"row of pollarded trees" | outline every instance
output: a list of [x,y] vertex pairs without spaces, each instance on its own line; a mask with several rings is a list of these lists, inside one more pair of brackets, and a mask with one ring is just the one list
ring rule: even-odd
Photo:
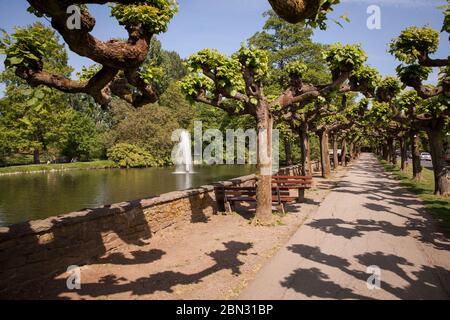
[[[94,98],[97,103],[105,107],[109,106],[113,97],[118,97],[137,107],[156,102],[159,96],[158,87],[154,82],[159,70],[145,63],[151,48],[151,41],[154,35],[167,31],[167,26],[178,10],[177,0],[118,0],[114,1],[96,0],[49,0],[45,1],[35,0],[27,0],[30,6],[28,11],[38,17],[45,18],[64,40],[70,50],[95,62],[98,66],[90,69],[78,80],[72,80],[69,73],[59,73],[49,67],[52,57],[46,55],[49,44],[46,39],[25,34],[15,34],[11,37],[4,32],[4,37],[0,38],[0,54],[6,55],[5,66],[14,70],[16,75],[34,87],[42,85],[67,93],[86,94]],[[340,0],[270,0],[269,2],[283,18],[296,22],[305,21],[311,25],[325,28],[326,15],[332,10],[332,6],[338,4]],[[111,3],[111,14],[126,30],[129,36],[125,39],[113,39],[104,42],[93,35],[96,21],[89,11],[88,4],[105,5]],[[69,23],[78,20],[75,28]],[[78,7],[74,17],[73,5]]]
[[400,149],[400,167],[404,170],[406,166],[408,146],[412,157],[413,178],[420,180],[422,170],[420,156],[421,151],[420,146],[420,136],[422,132],[426,134],[429,150],[431,151],[435,184],[435,193],[441,195],[449,195],[450,193],[446,166],[444,157],[445,153],[446,136],[449,132],[448,122],[450,118],[445,113],[449,105],[443,102],[441,97],[430,98],[425,100],[420,98],[415,90],[411,90],[400,94],[389,103],[381,102],[376,102],[371,113],[375,134],[378,138],[375,146],[379,154],[386,160],[393,164],[397,164],[397,155],[396,150]]
[[[269,72],[268,55],[265,50],[242,46],[240,50],[230,57],[213,50],[205,49],[189,57],[188,63],[191,74],[182,81],[181,86],[191,100],[207,104],[221,109],[233,115],[244,114],[252,115],[256,119],[258,132],[257,206],[256,219],[263,224],[272,222],[272,132],[275,121],[287,121],[299,129],[302,154],[302,159],[307,158],[307,131],[312,123],[313,131],[321,137],[322,163],[325,178],[329,176],[330,162],[328,149],[329,141],[329,133],[352,126],[353,120],[339,122],[338,126],[329,118],[334,116],[336,121],[345,112],[355,112],[348,108],[345,97],[339,97],[350,92],[363,92],[370,96],[374,74],[373,70],[363,65],[367,57],[359,46],[336,44],[325,50],[324,55],[330,70],[330,82],[322,84],[305,83],[303,77],[308,67],[301,61],[293,61],[286,65],[284,70],[289,79],[278,95],[266,95],[265,84]],[[342,106],[334,109],[333,100],[342,100]],[[301,167],[307,167],[304,160]],[[315,123],[319,118],[323,123]]]
[[[345,167],[347,156],[353,158],[350,152],[356,151],[356,144],[360,141],[360,136],[355,134],[360,128],[360,119],[365,114],[366,103],[356,103],[352,97],[350,105],[347,104],[348,97],[345,93],[337,97],[329,97],[329,102],[327,99],[313,103],[307,105],[303,108],[294,113],[283,114],[280,120],[288,123],[291,131],[291,135],[297,135],[301,158],[300,163],[302,170],[302,175],[306,175],[312,172],[311,150],[310,139],[311,135],[316,135],[319,141],[320,166],[322,173],[322,177],[329,178],[331,174],[332,164],[335,169],[341,161],[338,150],[345,152],[342,163]],[[333,157],[329,157],[331,149]],[[329,145],[332,140],[332,146]]]
[[[395,164],[397,160],[395,153],[395,141],[398,141],[401,151],[401,168],[405,167],[407,140],[409,140],[413,159],[413,174],[416,179],[420,179],[421,168],[420,163],[419,134],[425,131],[432,157],[435,185],[435,193],[446,196],[450,194],[448,175],[444,158],[446,137],[449,133],[450,107],[450,58],[434,59],[430,56],[435,53],[439,46],[439,33],[429,27],[418,28],[410,27],[403,31],[400,36],[392,41],[390,45],[390,51],[402,63],[397,69],[399,79],[391,77],[384,79],[377,90],[376,99],[372,113],[374,121],[373,126],[378,129],[378,134],[385,138],[385,143],[380,146],[381,154]],[[425,85],[423,81],[427,80],[433,69],[439,69],[439,79],[436,85]],[[450,32],[450,22],[448,18],[450,11],[448,7],[442,32]],[[402,89],[402,83],[404,88],[408,87],[407,91]]]

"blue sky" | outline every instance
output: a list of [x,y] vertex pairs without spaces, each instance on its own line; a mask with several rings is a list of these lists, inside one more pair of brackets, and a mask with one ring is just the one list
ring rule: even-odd
[[[336,18],[344,14],[351,18],[351,23],[344,23],[344,29],[330,21],[328,31],[315,31],[314,40],[323,43],[360,43],[369,56],[368,63],[377,68],[383,75],[394,74],[395,67],[399,64],[387,51],[387,44],[405,28],[412,25],[422,26],[427,24],[436,29],[441,29],[444,14],[435,7],[445,4],[446,0],[342,0],[341,4],[337,7],[331,17]],[[180,11],[170,24],[167,33],[159,36],[165,49],[177,51],[182,57],[186,57],[195,52],[205,47],[214,48],[229,54],[239,48],[240,44],[256,32],[261,30],[264,23],[263,12],[270,8],[267,0],[180,0]],[[23,26],[34,22],[39,19],[25,11],[29,4],[24,0],[0,0],[0,27],[10,32],[14,26]],[[91,13],[98,19],[94,34],[98,37],[105,40],[114,37],[125,37],[126,33],[109,14],[109,8],[105,6],[92,6]],[[368,5],[377,5],[381,8],[382,26],[381,30],[369,30],[366,25]],[[70,63],[76,70],[80,70],[82,66],[93,64],[90,60],[80,57],[75,54],[70,54]],[[444,34],[441,34],[441,45],[437,55],[443,57],[450,55],[449,45]],[[4,68],[0,57],[0,71]],[[432,80],[437,78],[435,73]]]

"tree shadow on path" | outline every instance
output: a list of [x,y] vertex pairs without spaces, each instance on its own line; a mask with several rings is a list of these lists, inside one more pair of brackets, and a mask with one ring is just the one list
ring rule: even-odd
[[[400,299],[446,299],[450,298],[449,293],[441,279],[450,277],[450,271],[440,267],[433,267],[421,265],[415,265],[403,257],[379,252],[374,252],[354,256],[358,263],[366,268],[375,265],[382,269],[381,286],[383,290]],[[302,268],[297,269],[287,277],[281,283],[284,287],[292,289],[309,297],[344,299],[374,299],[371,297],[365,296],[355,293],[350,288],[343,288],[339,285],[331,281],[329,276],[316,267],[306,270]],[[323,253],[319,247],[314,247],[300,244],[296,244],[288,247],[288,250],[299,255],[303,258],[326,266],[336,268],[337,272],[341,271],[354,278],[361,281],[360,286],[365,289],[365,285],[371,274],[356,270],[348,260],[341,257],[329,254]],[[391,272],[403,280],[407,284],[402,286],[396,286],[384,280],[383,273]],[[405,271],[404,267],[415,267],[417,270],[409,274]]]
[[[381,218],[388,219],[391,214],[404,219],[399,225],[395,225],[388,221],[365,220],[349,221],[345,222],[339,219],[320,219],[314,221],[308,225],[324,232],[350,239],[363,236],[365,232],[380,232],[399,237],[407,236],[414,237],[419,241],[436,249],[446,251],[450,250],[449,238],[437,228],[437,220],[423,207],[423,202],[393,179],[375,159],[363,159],[353,166],[351,175],[367,179],[362,182],[358,179],[347,179],[340,182],[338,187],[332,191],[345,195],[355,196],[356,195],[363,196],[366,201],[361,206],[375,213],[379,213]],[[396,207],[410,209],[407,213],[403,214],[396,212]]]
[[[102,277],[97,283],[83,283],[81,289],[76,292],[79,297],[95,298],[119,294],[131,295],[139,298],[158,292],[174,293],[174,288],[179,285],[188,285],[199,284],[207,277],[223,270],[229,270],[233,276],[237,276],[241,273],[240,268],[244,263],[238,258],[243,255],[248,255],[247,251],[253,248],[253,244],[234,241],[223,243],[225,250],[217,250],[207,254],[215,262],[212,266],[196,273],[188,274],[170,270],[151,274],[147,277],[142,277],[135,280],[130,280],[113,274]],[[70,293],[66,288],[54,294],[53,298],[60,298],[65,293]],[[58,288],[65,288],[65,280],[56,280]]]

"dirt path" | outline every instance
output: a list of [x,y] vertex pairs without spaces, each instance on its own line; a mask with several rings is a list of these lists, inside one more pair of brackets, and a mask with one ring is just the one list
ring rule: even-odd
[[[236,299],[241,291],[256,275],[259,270],[291,237],[310,214],[314,213],[336,182],[346,172],[340,171],[333,181],[316,178],[317,187],[307,192],[307,202],[288,207],[289,214],[280,218],[279,225],[271,227],[257,227],[250,225],[250,214],[234,214],[213,216],[206,222],[182,224],[174,226],[154,235],[149,241],[138,246],[128,246],[119,251],[111,252],[87,265],[81,267],[81,290],[68,290],[66,283],[69,275],[64,273],[43,283],[41,287],[25,292],[23,298],[32,299],[166,299]],[[238,210],[242,213],[247,210]]]
[[[406,191],[384,171],[372,155],[364,154],[358,163],[350,169],[346,178],[329,194],[316,213],[311,216],[289,241],[259,273],[256,278],[240,295],[240,299],[450,299],[450,242],[435,230],[435,221],[426,213],[422,204],[417,198]],[[370,290],[367,285],[369,266],[377,266],[380,272],[381,288]]]

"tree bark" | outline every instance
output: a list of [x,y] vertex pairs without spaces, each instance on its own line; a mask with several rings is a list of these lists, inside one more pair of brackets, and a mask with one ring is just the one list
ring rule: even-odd
[[383,144],[382,149],[382,159],[388,162],[389,162],[389,155],[388,146],[385,144]]
[[354,155],[354,143],[350,143],[349,149],[350,159],[352,162],[355,158]]
[[406,155],[405,140],[402,136],[399,140],[400,144],[401,160],[401,169],[403,172],[406,168]]
[[346,167],[347,165],[346,157],[347,151],[347,143],[345,138],[342,142],[342,147],[341,158],[342,166]]
[[300,143],[301,161],[301,171],[303,176],[306,176],[307,174],[307,145],[306,147],[307,141],[305,140],[307,140],[305,131],[301,128],[299,130]]
[[337,170],[339,165],[338,150],[338,145],[337,136],[335,135],[333,135],[333,154],[334,170]]
[[326,131],[321,131],[320,133],[319,131],[320,145],[321,164],[322,166],[322,177],[325,178],[329,178],[331,175],[331,164],[329,152],[329,143],[328,132]]
[[412,159],[413,173],[413,177],[416,181],[420,181],[421,179],[422,165],[421,167],[420,152],[419,143],[420,139],[418,135],[414,132],[411,132],[410,135],[411,147]]
[[396,165],[397,163],[397,159],[395,151],[394,143],[394,139],[392,138],[388,138],[388,151],[389,155],[388,156],[388,160],[391,164]]
[[284,142],[285,152],[286,162],[288,166],[292,166],[293,165],[293,161],[291,145],[289,140],[288,138],[284,138]]
[[308,133],[308,126],[304,125],[303,125],[299,128],[300,146],[301,156],[302,176],[312,175],[313,174],[312,169],[312,165],[310,155],[310,149]]
[[36,164],[40,164],[40,153],[39,149],[35,149],[33,153],[33,163]]
[[447,170],[445,165],[444,154],[444,135],[443,131],[444,125],[443,121],[437,124],[433,129],[427,130],[427,134],[429,139],[430,147],[432,155],[433,168],[435,185],[435,195],[441,195],[446,196],[450,195],[449,185],[447,177]]
[[308,134],[306,131],[305,139],[306,151],[306,155],[307,169],[309,173],[309,175],[313,176],[313,167],[311,159],[311,148]]
[[289,1],[283,0],[269,0],[269,2],[276,13],[283,19],[290,23],[297,23],[303,21],[308,18],[316,16],[318,11],[320,7],[320,0],[298,0],[294,1],[290,0]]
[[269,111],[268,105],[264,105],[259,106],[257,113],[258,137],[258,150],[257,173],[256,206],[256,213],[255,218],[257,224],[268,225],[273,222],[272,207],[272,139],[273,119]]
[[[48,20],[53,28],[57,30],[71,50],[81,56],[92,59],[103,67],[88,81],[74,81],[63,75],[50,73],[43,70],[43,57],[38,56],[39,60],[35,65],[19,66],[16,70],[16,74],[33,86],[44,85],[68,93],[84,93],[92,96],[96,102],[105,107],[109,105],[113,94],[137,107],[156,102],[158,98],[158,94],[153,86],[147,83],[139,76],[139,70],[148,55],[151,39],[154,35],[141,24],[134,23],[124,26],[128,33],[128,39],[123,40],[113,39],[105,42],[98,39],[91,34],[96,24],[95,18],[85,9],[80,11],[80,26],[77,30],[73,30],[67,26],[67,7],[72,4],[78,5],[87,4],[105,4],[109,2],[104,0],[79,1],[71,0],[28,0],[31,6]],[[132,5],[140,1],[123,0],[114,2],[128,5]],[[124,77],[116,78],[121,69]],[[161,17],[160,13],[156,13],[157,17]]]

